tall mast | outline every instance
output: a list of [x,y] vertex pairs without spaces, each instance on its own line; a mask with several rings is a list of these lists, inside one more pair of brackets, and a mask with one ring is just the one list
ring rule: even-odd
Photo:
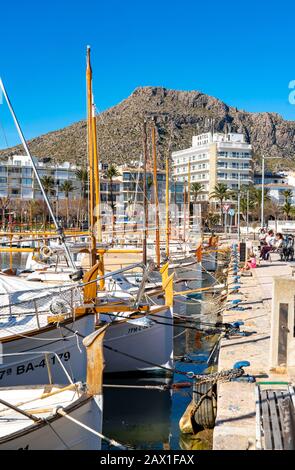
[[186,220],[186,217],[187,201],[186,182],[186,179],[184,178],[184,190],[183,207],[183,240],[185,240]]
[[[33,158],[30,152],[25,138],[11,103],[1,78],[0,79],[0,87],[2,91],[15,124],[16,128],[25,151],[31,162],[34,174],[40,187],[42,194],[48,209],[51,217],[54,223],[57,233],[64,248],[66,257],[69,265],[73,269],[75,276],[75,280],[78,280],[82,277],[83,273],[77,270],[74,262],[68,247],[66,243],[63,228],[59,224],[55,216],[46,193],[44,189],[36,166]],[[71,277],[74,279],[74,276]]]
[[166,196],[165,200],[166,204],[166,253],[167,259],[169,256],[169,252],[170,232],[170,228],[169,209],[169,149],[167,154],[166,161]]
[[155,124],[153,121],[152,130],[152,142],[153,164],[153,169],[154,189],[155,201],[156,215],[155,219],[156,225],[156,263],[159,268],[160,264],[160,243],[159,210],[158,188],[157,175],[157,160],[156,147],[155,128]]
[[145,266],[147,263],[147,236],[148,216],[148,211],[147,188],[147,180],[146,182],[147,176],[147,139],[146,120],[144,120],[143,125],[143,193],[144,217],[143,240],[143,262]]
[[87,63],[86,74],[87,96],[87,121],[88,149],[89,171],[89,215],[91,238],[91,264],[92,266],[96,264],[96,240],[94,232],[94,167],[93,144],[93,124],[92,117],[93,113],[92,108],[92,104],[93,100],[92,95],[92,72],[90,60],[90,46],[87,46]]
[[190,218],[191,220],[190,213],[190,205],[191,187],[191,164],[189,159],[188,166],[188,232],[190,228]]
[[94,98],[92,94],[92,126],[93,148],[93,157],[94,171],[95,201],[95,205],[94,218],[96,222],[95,224],[96,228],[97,241],[100,243],[102,242],[102,231],[101,222],[100,199],[100,186],[99,163],[99,159],[97,145],[97,137],[96,118],[95,111]]

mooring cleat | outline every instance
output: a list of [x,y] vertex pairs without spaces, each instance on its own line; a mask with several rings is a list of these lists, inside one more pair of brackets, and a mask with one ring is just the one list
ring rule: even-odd
[[[249,367],[251,365],[249,361],[239,361],[235,363],[234,362],[233,369],[243,369],[245,367]],[[237,323],[239,323],[238,321]]]
[[[243,374],[242,376],[230,379],[232,380],[230,381],[236,381],[252,383],[256,382],[256,379],[252,376],[247,374],[245,375]],[[238,361],[233,365],[233,369],[235,370],[239,369],[243,371],[244,371],[244,367],[248,367],[250,366],[250,362],[248,361]]]
[[234,307],[230,307],[226,309],[228,310],[241,311],[245,311],[246,309],[246,307],[242,307],[236,306]]
[[256,382],[256,381],[255,377],[248,375],[243,375],[243,376],[232,379],[231,381],[245,382],[252,383]]
[[240,303],[241,302],[243,301],[240,299],[234,299],[229,302],[233,305],[236,305]]
[[239,329],[240,327],[240,326],[244,325],[244,322],[242,321],[235,321],[237,322],[230,323],[231,327]]

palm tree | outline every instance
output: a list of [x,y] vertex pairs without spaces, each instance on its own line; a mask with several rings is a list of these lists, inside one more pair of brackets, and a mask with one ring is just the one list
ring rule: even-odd
[[109,187],[111,199],[110,202],[111,202],[112,216],[112,236],[114,239],[115,231],[115,210],[116,206],[114,198],[113,189],[113,179],[118,177],[119,175],[120,177],[120,173],[115,165],[111,164],[108,168],[105,174],[105,176],[107,179],[109,183]]
[[244,220],[246,221],[247,211],[250,212],[255,208],[255,203],[253,199],[247,199],[247,196],[242,196],[240,200],[240,210]]
[[290,202],[291,198],[292,200],[293,195],[293,191],[291,190],[284,190],[283,192],[283,196],[285,200],[285,203]]
[[282,211],[285,215],[286,216],[286,220],[290,220],[289,219],[293,212],[294,214],[294,208],[291,204],[290,202],[285,202],[284,206],[282,206]]
[[87,194],[88,178],[88,172],[87,168],[83,167],[81,168],[76,170],[75,174],[77,179],[78,180],[79,180],[81,184],[81,188],[82,194],[83,199],[86,199]]
[[210,193],[209,198],[211,199],[213,198],[218,200],[220,204],[220,221],[222,225],[222,206],[223,202],[227,200],[228,198],[232,193],[232,192],[228,187],[226,184],[221,183],[217,183],[214,188],[214,190]]
[[203,190],[204,186],[200,183],[199,182],[195,182],[191,184],[190,188],[193,195],[194,201],[196,204],[199,193]]
[[[251,190],[251,197],[256,203],[261,204],[262,198],[262,189],[254,187]],[[270,201],[269,189],[268,188],[264,188],[264,202]]]
[[[54,194],[54,190],[55,182],[53,177],[49,175],[43,175],[45,176],[41,177],[41,182],[45,192],[47,196],[53,195]],[[44,225],[44,230],[46,230],[46,222],[48,210],[47,206],[44,201],[43,223]]]
[[70,193],[74,191],[75,188],[71,180],[66,180],[61,184],[60,189],[61,190],[59,191],[64,192],[66,200],[66,209],[67,227],[69,224],[69,197]]
[[209,213],[208,216],[207,220],[209,228],[212,229],[217,224],[219,220],[219,216],[217,214]]
[[4,198],[0,198],[0,202],[2,213],[2,231],[5,231],[6,221],[6,211],[8,208],[10,204],[10,199],[7,197],[2,197]]
[[84,217],[84,212],[82,209],[83,203],[87,197],[88,183],[88,171],[86,167],[82,167],[82,168],[77,169],[75,173],[77,180],[80,181],[82,198],[79,198],[79,203],[77,213],[77,218],[78,222],[83,221]]
[[53,177],[45,175],[46,176],[41,177],[41,182],[43,187],[46,194],[47,195],[52,195],[54,191],[55,182]]

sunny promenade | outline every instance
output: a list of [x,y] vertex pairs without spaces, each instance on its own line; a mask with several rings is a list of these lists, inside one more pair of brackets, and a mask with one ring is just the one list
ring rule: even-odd
[[[219,371],[232,368],[233,364],[238,361],[249,361],[251,365],[245,369],[246,373],[255,376],[256,380],[287,380],[286,375],[278,375],[270,372],[269,363],[270,335],[270,323],[272,296],[272,283],[274,277],[292,276],[293,265],[278,260],[278,255],[274,255],[271,263],[263,261],[259,267],[252,270],[253,277],[242,276],[240,294],[230,294],[230,300],[239,298],[243,301],[239,305],[245,307],[245,311],[237,311],[225,310],[223,314],[223,322],[241,321],[245,323],[240,329],[245,331],[254,332],[250,336],[240,337],[233,337],[229,339],[222,339],[219,360]],[[213,440],[213,450],[238,450],[255,449],[256,431],[255,390],[255,383],[237,382],[220,383],[218,387],[218,406],[216,423]]]

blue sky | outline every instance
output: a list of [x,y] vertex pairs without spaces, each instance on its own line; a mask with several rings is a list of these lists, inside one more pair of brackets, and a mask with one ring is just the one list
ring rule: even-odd
[[[126,98],[138,86],[155,85],[184,90],[199,90],[219,98],[231,105],[250,111],[273,111],[282,114],[286,119],[295,120],[295,106],[288,102],[289,82],[295,79],[294,58],[294,7],[291,1],[235,1],[163,0],[143,2],[110,0],[106,1],[84,0],[16,1],[1,4],[0,41],[0,71],[26,135],[29,138],[65,126],[85,117],[85,52],[87,44],[91,44],[95,99],[98,109],[103,110]],[[0,147],[6,146],[2,126],[9,146],[16,142],[16,136],[12,129],[12,124],[3,104],[0,108]]]

